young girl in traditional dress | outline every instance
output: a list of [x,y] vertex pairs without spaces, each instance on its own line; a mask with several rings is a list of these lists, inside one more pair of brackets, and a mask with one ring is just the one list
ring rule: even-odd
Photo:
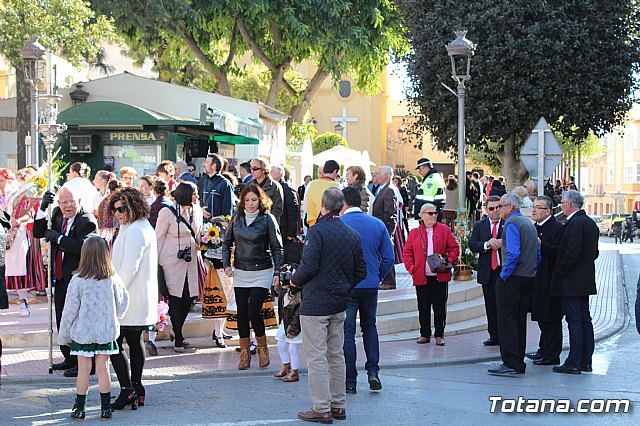
[[302,336],[299,311],[301,299],[301,291],[293,291],[289,285],[291,273],[298,265],[284,265],[282,270],[283,274],[288,274],[289,279],[285,279],[277,288],[279,292],[279,312],[281,320],[276,336],[278,352],[283,365],[281,370],[273,375],[281,379],[285,382],[295,382],[299,381],[299,348],[302,342]]
[[[82,246],[80,263],[71,280],[69,285],[58,336],[58,344],[71,346],[71,354],[78,356],[77,396],[70,416],[77,420],[85,419],[85,406],[89,385],[89,378],[92,365],[91,358],[95,357],[95,362],[101,401],[101,420],[107,420],[111,418],[110,398],[111,380],[108,364],[110,355],[120,353],[116,342],[120,327],[118,319],[123,317],[129,305],[129,295],[121,279],[117,274],[112,264],[107,243],[100,237],[94,236],[87,239]],[[134,403],[132,409],[138,408]]]

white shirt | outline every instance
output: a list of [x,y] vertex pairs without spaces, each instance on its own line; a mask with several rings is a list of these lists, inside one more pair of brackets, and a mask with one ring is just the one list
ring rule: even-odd
[[[498,220],[498,221],[494,223],[494,222],[490,220],[490,225],[491,235],[493,235],[493,228],[496,227],[496,235],[497,235],[499,228],[501,220]],[[484,249],[488,251],[488,250],[492,250],[488,247],[487,243],[488,241],[484,243]],[[498,266],[500,266],[501,262],[500,256],[498,254],[497,258],[498,262]]]
[[[427,228],[426,227],[427,235],[427,248],[426,246],[427,257],[433,254],[434,254],[433,245],[433,234],[434,226],[431,227]],[[425,264],[425,272],[427,276],[437,276],[437,273],[432,272],[427,264],[426,266]]]
[[551,217],[551,215],[549,216],[544,220],[541,222],[537,223],[538,226],[543,226]]

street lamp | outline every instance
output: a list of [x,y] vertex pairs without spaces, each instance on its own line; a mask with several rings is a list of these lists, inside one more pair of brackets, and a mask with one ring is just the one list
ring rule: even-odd
[[[53,94],[45,94],[40,96],[40,99],[44,105],[41,123],[39,123],[37,131],[43,135],[43,142],[47,155],[47,163],[48,191],[53,191],[54,177],[52,171],[53,151],[57,137],[67,129],[66,124],[57,124],[58,108],[58,104],[62,97],[61,95]],[[52,353],[53,343],[52,302],[52,270],[47,273],[48,281],[47,288],[49,331],[49,374],[53,374],[53,351]],[[52,224],[52,206],[49,204],[47,212],[48,223],[47,227],[51,230]],[[52,253],[50,242],[48,253]]]
[[30,153],[27,153],[26,159],[26,163],[38,164],[39,160],[38,121],[38,84],[44,80],[44,58],[46,51],[43,46],[38,43],[38,37],[32,37],[29,43],[24,46],[20,51],[20,55],[22,59],[23,69],[27,80],[30,84],[31,88],[31,133],[30,144],[32,148]]
[[[463,182],[465,178],[465,154],[464,150],[465,144],[464,104],[465,100],[465,81],[470,79],[470,62],[475,50],[476,45],[467,39],[465,30],[459,30],[454,32],[456,33],[456,39],[450,42],[446,47],[449,56],[451,60],[452,72],[452,77],[457,83],[458,113],[458,170],[459,182]],[[466,212],[466,193],[465,189],[466,185],[459,185],[459,208],[461,213]]]
[[345,128],[345,126],[341,123],[343,122],[338,122],[334,127],[334,131],[339,134],[342,134]]

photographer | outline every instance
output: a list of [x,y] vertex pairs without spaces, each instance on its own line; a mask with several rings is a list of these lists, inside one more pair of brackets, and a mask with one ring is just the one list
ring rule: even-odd
[[[237,307],[238,329],[240,340],[240,360],[237,369],[244,370],[249,368],[251,359],[249,334],[251,325],[255,333],[257,342],[260,368],[266,368],[270,363],[266,339],[264,322],[261,312],[261,308],[272,286],[278,286],[280,272],[283,262],[283,252],[281,236],[275,217],[270,213],[272,203],[261,187],[255,184],[249,184],[241,192],[236,214],[232,217],[223,242],[223,264],[226,276],[234,276],[234,289]],[[232,269],[231,258],[232,247],[234,250],[234,260]]]
[[175,352],[182,353],[188,344],[183,338],[182,329],[190,308],[192,299],[198,295],[198,266],[196,257],[197,253],[196,248],[199,243],[203,219],[202,211],[198,206],[199,200],[197,186],[190,182],[181,182],[173,192],[175,202],[170,206],[159,211],[156,226],[159,264],[163,269],[166,283],[169,291],[169,312],[175,336]]

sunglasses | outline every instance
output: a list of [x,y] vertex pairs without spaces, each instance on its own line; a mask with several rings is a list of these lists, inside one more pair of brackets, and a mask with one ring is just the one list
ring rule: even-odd
[[259,167],[258,167],[251,167],[252,172],[253,171],[258,171],[263,169]]
[[489,211],[493,211],[499,209],[500,206],[495,206],[493,207],[487,207],[488,212]]
[[433,212],[429,211],[430,212],[423,212],[423,214],[426,214],[430,216],[434,216],[437,215],[437,212]]
[[188,168],[188,172],[191,172],[189,173],[194,172],[194,169],[192,168]]
[[121,207],[114,207],[114,212],[121,213],[119,214],[123,214],[127,211],[125,207],[123,206],[119,206]]

